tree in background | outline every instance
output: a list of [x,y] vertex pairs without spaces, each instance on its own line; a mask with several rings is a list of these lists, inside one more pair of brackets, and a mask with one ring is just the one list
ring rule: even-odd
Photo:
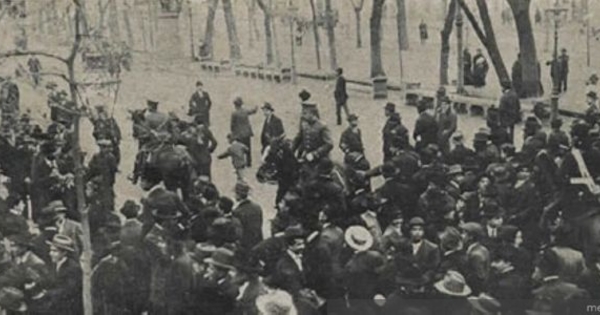
[[441,85],[449,85],[448,74],[449,63],[450,45],[450,38],[454,24],[456,8],[457,4],[457,0],[451,0],[449,5],[449,9],[444,6],[446,15],[443,28],[441,32],[440,31],[441,41],[440,66],[439,83]]
[[359,0],[359,2],[356,1],[358,0],[351,0],[355,15],[356,19],[356,45],[357,49],[362,47],[361,25],[361,13],[364,6],[364,0]]
[[314,1],[315,0],[309,0],[310,2],[312,18],[312,25],[314,37],[316,55],[317,67],[320,71],[321,67],[320,48],[320,40],[318,30],[318,24],[316,8]]
[[370,21],[370,36],[371,58],[371,78],[382,77],[386,75],[383,68],[382,59],[381,36],[383,7],[386,0],[373,0],[372,11]]
[[[513,14],[518,35],[520,56],[519,60],[521,73],[520,74],[521,82],[513,82],[514,85],[520,84],[516,87],[521,97],[534,97],[539,96],[543,93],[540,78],[540,71],[531,19],[530,14],[531,0],[507,0]],[[519,74],[513,74],[513,80],[515,75],[519,78]]]
[[332,71],[333,70],[337,69],[338,65],[337,64],[337,57],[335,39],[335,27],[337,23],[337,19],[335,18],[334,13],[332,7],[331,0],[325,0],[325,14],[326,18],[325,20],[325,24],[329,46],[330,67]]
[[[233,61],[240,60],[242,56],[235,22],[231,0],[222,0],[225,19],[229,43],[230,53],[230,59]],[[214,47],[213,45],[214,33],[214,20],[219,0],[209,0],[208,10],[206,22],[206,27],[203,44],[201,50],[201,57],[207,59],[212,59]]]
[[496,72],[500,84],[511,81],[498,46],[490,17],[486,0],[476,0],[477,7],[479,12],[482,28],[472,12],[464,0],[457,0],[468,19],[481,43],[486,49]]
[[397,24],[398,38],[400,50],[409,50],[409,43],[407,31],[406,3],[406,0],[396,0],[397,10]]
[[219,0],[209,0],[208,5],[208,9],[206,21],[206,26],[204,35],[204,39],[202,44],[200,54],[202,58],[212,59],[213,53],[214,24],[215,16],[218,5]]
[[262,11],[264,16],[265,41],[266,62],[268,66],[274,62],[273,47],[272,24],[272,13],[269,7],[266,6],[263,0],[255,0]]

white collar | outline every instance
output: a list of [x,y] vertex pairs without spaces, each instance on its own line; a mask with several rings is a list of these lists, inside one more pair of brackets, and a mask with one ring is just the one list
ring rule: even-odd
[[244,198],[246,199],[240,200],[235,202],[232,208],[232,209],[236,209],[242,204],[247,201],[249,201],[249,198]]
[[547,282],[557,280],[559,279],[559,276],[555,275],[551,275],[553,276],[548,276],[543,278],[542,280],[543,282]]

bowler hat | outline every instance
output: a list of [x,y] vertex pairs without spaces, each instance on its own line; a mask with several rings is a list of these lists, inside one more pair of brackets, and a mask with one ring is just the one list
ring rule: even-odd
[[480,132],[476,132],[474,136],[474,142],[488,142],[489,140],[489,136],[487,134]]
[[210,258],[205,258],[204,262],[218,267],[230,270],[235,270],[234,263],[234,252],[226,248],[220,247],[215,250],[212,254]]
[[49,245],[54,247],[65,251],[73,252],[75,251],[74,246],[74,241],[68,236],[60,234],[56,234],[51,241],[49,241],[45,242]]
[[12,287],[5,287],[0,290],[0,307],[7,310],[21,313],[27,311],[27,307],[24,301],[24,295],[22,291],[16,288]]
[[306,237],[306,233],[302,227],[298,225],[294,225],[296,226],[290,226],[285,229],[284,234],[284,238],[288,239],[289,240],[291,239],[304,238]]
[[453,270],[449,270],[446,274],[443,279],[435,283],[434,286],[439,292],[445,295],[453,296],[458,297],[465,297],[471,294],[471,289],[467,284],[465,279],[463,275],[458,272]]
[[389,102],[385,104],[385,110],[387,110],[394,111],[396,107],[397,106],[393,103]]
[[234,190],[236,194],[243,195],[248,195],[249,191],[250,191],[250,187],[247,183],[239,181],[235,184],[235,186]]
[[303,102],[307,101],[311,96],[310,92],[306,91],[308,90],[303,89],[299,94],[299,96],[302,101]]
[[265,109],[273,112],[274,110],[274,109],[270,103],[269,102],[265,102],[262,107],[262,109]]
[[350,121],[356,121],[358,120],[358,116],[355,114],[349,114],[347,120]]
[[158,101],[151,100],[147,100],[147,106],[153,107],[157,107],[159,103]]
[[199,86],[203,86],[203,84],[199,79],[196,83],[197,88]]
[[599,98],[598,97],[597,93],[594,91],[588,91],[586,95],[588,97],[595,99]]
[[373,246],[374,240],[372,235],[365,227],[356,225],[358,226],[350,226],[345,232],[345,240],[348,245],[355,250],[360,251],[364,251],[368,250]]
[[239,96],[235,98],[233,102],[233,103],[235,106],[239,106],[243,105],[243,101],[241,97],[240,98]]
[[134,218],[138,216],[141,207],[134,201],[132,200],[127,200],[121,208],[120,210],[121,214],[127,218]]

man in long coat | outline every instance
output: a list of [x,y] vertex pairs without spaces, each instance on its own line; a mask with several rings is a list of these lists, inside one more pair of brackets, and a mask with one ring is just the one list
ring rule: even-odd
[[339,67],[336,71],[337,75],[336,85],[335,87],[334,96],[336,104],[337,125],[342,125],[341,110],[343,109],[347,117],[349,116],[349,112],[347,104],[348,96],[346,88],[346,80],[343,75],[343,69]]
[[402,124],[400,115],[395,111],[395,104],[391,103],[387,103],[385,106],[385,115],[387,119],[382,131],[383,143],[383,147],[384,163],[391,159],[393,155],[391,149],[393,141],[397,138],[402,139],[408,146],[409,142],[408,130]]
[[249,120],[249,116],[253,115],[257,112],[258,108],[256,106],[252,109],[247,109],[243,107],[243,101],[239,96],[233,101],[235,109],[231,116],[230,125],[230,129],[231,135],[242,143],[248,148],[247,159],[247,166],[250,167],[252,163],[251,157],[252,153],[251,148],[251,139],[254,134]]
[[503,94],[500,100],[499,109],[500,125],[508,131],[511,142],[515,141],[514,140],[514,127],[520,120],[520,115],[521,107],[519,97],[512,86],[508,83],[503,83]]
[[241,248],[246,250],[250,250],[263,240],[262,230],[263,218],[262,210],[260,206],[249,199],[248,199],[250,188],[247,183],[238,182],[235,187],[236,203],[233,208],[233,216],[240,220],[242,227],[242,236],[240,244]]
[[203,88],[203,83],[200,81],[196,81],[196,91],[192,95],[189,101],[189,106],[188,115],[194,117],[194,121],[199,124],[201,123],[207,126],[211,125],[210,124],[210,111],[212,104],[210,96]]

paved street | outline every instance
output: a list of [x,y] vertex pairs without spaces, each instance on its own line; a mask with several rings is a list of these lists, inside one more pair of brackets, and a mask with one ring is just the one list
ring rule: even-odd
[[[331,84],[310,80],[299,80],[298,85],[286,84],[273,84],[255,80],[235,78],[225,74],[217,76],[200,71],[198,63],[190,64],[186,63],[152,66],[141,57],[137,62],[133,71],[124,73],[114,114],[123,132],[123,140],[121,147],[123,157],[116,185],[118,207],[127,199],[138,200],[142,195],[142,191],[127,180],[127,175],[131,173],[137,148],[137,144],[132,137],[132,125],[128,117],[128,110],[145,107],[146,98],[153,98],[160,101],[159,111],[174,112],[180,117],[185,117],[189,96],[193,92],[195,81],[200,78],[213,99],[213,106],[211,114],[212,129],[219,144],[215,153],[219,153],[227,147],[226,136],[229,131],[229,118],[233,108],[232,101],[235,96],[241,96],[248,106],[260,105],[265,101],[271,102],[276,110],[276,114],[283,119],[287,137],[294,137],[297,131],[300,107],[297,95],[302,88],[308,89],[313,95],[313,99],[318,102],[322,118],[331,129],[333,137],[337,145],[341,133],[347,125],[335,126],[335,111],[332,101],[332,88]],[[358,92],[350,92],[349,109],[359,115],[368,158],[374,166],[382,160],[380,132],[384,122],[383,107],[386,101],[374,101],[369,94]],[[266,217],[270,218],[274,215],[273,202],[275,195],[275,186],[257,184],[254,176],[260,160],[260,148],[258,135],[253,140],[253,158],[255,162],[249,174],[249,181],[253,189],[253,197],[264,207]],[[232,190],[235,183],[235,175],[229,160],[217,160],[215,155],[213,165],[214,181],[224,194],[232,196]],[[47,110],[42,90],[33,90],[29,84],[21,84],[24,108],[33,108],[35,117],[41,118]],[[406,126],[412,131],[416,117],[416,108],[401,105],[401,94],[391,94],[389,101],[396,103]],[[480,117],[459,116],[459,127],[466,135],[466,139],[470,142],[474,132],[486,122]],[[82,148],[90,158],[97,149],[91,133],[91,124],[85,119],[82,124]],[[251,119],[255,134],[259,135],[264,120],[260,111]],[[336,147],[333,152],[333,158],[339,162],[342,158],[341,151]],[[90,97],[90,106],[94,105],[102,99]],[[112,107],[112,97],[103,99],[108,105]]]

